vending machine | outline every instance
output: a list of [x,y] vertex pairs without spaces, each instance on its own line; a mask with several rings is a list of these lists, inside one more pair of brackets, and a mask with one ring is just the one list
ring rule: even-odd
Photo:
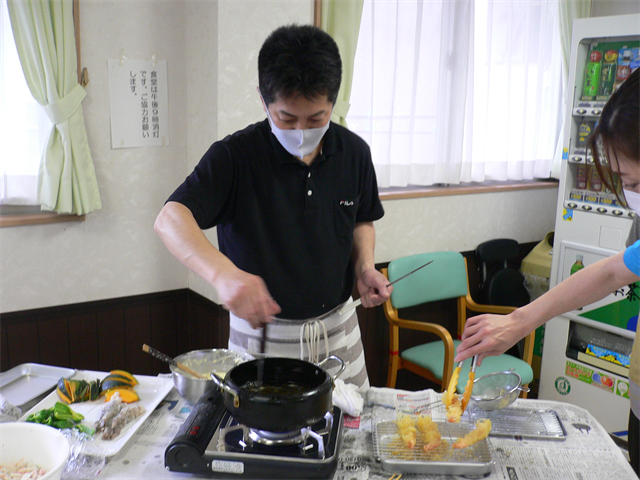
[[[611,94],[640,63],[640,15],[626,15],[575,20],[573,28],[569,82],[572,90],[568,95],[563,146],[563,157],[556,217],[550,287],[557,285],[577,270],[623,250],[634,215],[618,202],[615,192],[606,190],[586,146],[587,138],[595,126],[604,105]],[[624,434],[627,429],[629,406],[628,366],[638,317],[640,288],[634,284],[613,292],[605,299],[555,318],[546,323],[541,366],[539,397],[576,404],[589,410],[609,432]]]

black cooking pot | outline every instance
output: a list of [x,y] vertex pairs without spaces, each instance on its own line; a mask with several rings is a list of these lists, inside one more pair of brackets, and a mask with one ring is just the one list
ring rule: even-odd
[[[346,368],[344,362],[336,356],[329,356],[317,365],[306,361],[290,358],[267,358],[252,360],[236,366],[226,373],[224,382],[213,373],[212,378],[223,391],[223,399],[225,407],[238,422],[251,428],[277,433],[295,431],[314,424],[323,419],[325,415],[332,407],[332,392],[335,378]],[[331,359],[338,361],[342,365],[339,371],[333,378],[321,366]],[[258,381],[260,368],[262,371],[262,382]]]

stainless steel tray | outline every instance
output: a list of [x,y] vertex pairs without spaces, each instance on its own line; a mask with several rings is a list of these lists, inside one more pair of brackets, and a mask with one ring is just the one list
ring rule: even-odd
[[0,393],[12,404],[18,407],[23,411],[27,410],[47,396],[56,386],[58,380],[62,377],[70,377],[74,375],[76,371],[75,369],[51,366],[34,363],[26,363],[15,367],[3,373],[0,373]]
[[469,413],[469,418],[475,422],[480,419],[489,418],[492,423],[492,428],[490,436],[517,436],[525,438],[549,440],[559,440],[561,441],[566,439],[566,432],[556,412],[552,410],[542,410],[515,408],[503,408],[505,409],[490,411],[476,410]]
[[416,446],[411,450],[407,449],[403,444],[398,433],[396,423],[388,421],[375,424],[373,437],[374,449],[377,460],[381,462],[383,470],[390,472],[432,474],[481,476],[490,472],[493,464],[491,450],[488,438],[472,446],[462,449],[454,449],[450,446],[458,439],[474,428],[474,424],[459,423],[435,422],[442,438],[441,444],[438,448],[424,453],[422,437],[418,434]]

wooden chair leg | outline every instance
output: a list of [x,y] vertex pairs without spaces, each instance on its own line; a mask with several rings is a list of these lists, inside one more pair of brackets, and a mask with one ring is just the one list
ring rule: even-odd
[[390,352],[389,365],[387,384],[387,388],[395,388],[397,380],[397,374],[399,363],[399,354],[396,352]]

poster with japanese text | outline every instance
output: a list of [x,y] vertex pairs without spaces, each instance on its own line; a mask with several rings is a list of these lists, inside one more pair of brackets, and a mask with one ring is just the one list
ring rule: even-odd
[[112,149],[123,148],[161,146],[169,145],[168,125],[167,61],[157,61],[121,59],[122,60],[108,60],[108,69]]

